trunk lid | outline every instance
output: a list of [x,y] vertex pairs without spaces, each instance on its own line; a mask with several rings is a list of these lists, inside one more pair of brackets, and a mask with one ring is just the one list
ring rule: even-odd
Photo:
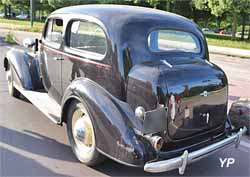
[[168,114],[168,123],[167,128],[169,137],[172,139],[180,139],[201,133],[224,126],[227,116],[227,96],[228,90],[227,83],[227,79],[223,71],[218,67],[205,60],[197,60],[195,61],[184,62],[174,65],[166,70],[162,70],[158,82],[159,84],[167,86],[167,102],[166,104],[169,109]]
[[219,129],[223,130],[227,116],[227,98],[228,92],[227,79],[225,73],[220,68],[206,60],[187,58],[177,59],[173,58],[166,60],[156,60],[143,63],[134,66],[129,73],[129,76],[127,90],[127,101],[133,110],[138,106],[143,106],[147,112],[148,111],[155,109],[160,105],[163,105],[168,108],[168,114],[166,115],[167,123],[166,128],[168,136],[167,137],[173,140],[173,141],[190,137],[196,135],[207,134]]

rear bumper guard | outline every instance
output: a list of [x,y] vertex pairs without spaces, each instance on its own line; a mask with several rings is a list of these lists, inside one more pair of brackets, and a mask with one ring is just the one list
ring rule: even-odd
[[186,150],[184,152],[181,156],[174,158],[166,160],[153,162],[147,162],[144,166],[144,171],[154,173],[164,172],[176,169],[179,169],[179,174],[184,174],[187,165],[203,158],[217,151],[227,147],[230,145],[235,144],[236,149],[239,145],[242,135],[246,133],[247,130],[246,127],[242,127],[237,133],[235,133],[228,137],[218,142],[197,150],[190,153]]

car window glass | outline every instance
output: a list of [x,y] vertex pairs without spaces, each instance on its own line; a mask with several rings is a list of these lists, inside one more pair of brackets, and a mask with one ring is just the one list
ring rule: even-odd
[[60,45],[62,41],[63,25],[63,21],[60,19],[50,19],[47,26],[47,32],[46,30],[45,40],[48,42],[50,42],[54,44]]
[[91,59],[92,58],[98,60],[99,60],[103,59],[107,49],[107,43],[105,34],[101,27],[98,25],[93,23],[81,21],[74,21],[71,26],[70,34],[69,47],[72,49],[76,50],[82,54],[84,54],[89,55]]
[[148,38],[148,44],[151,51],[156,52],[170,52],[172,51],[194,53],[200,53],[201,49],[200,44],[198,39],[194,34],[187,32],[175,30],[158,30],[151,32]]

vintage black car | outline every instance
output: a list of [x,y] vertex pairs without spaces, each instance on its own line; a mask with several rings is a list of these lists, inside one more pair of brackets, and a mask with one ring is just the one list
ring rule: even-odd
[[8,52],[4,62],[10,94],[17,97],[21,93],[43,112],[46,116],[59,125],[66,123],[69,140],[76,157],[82,162],[88,165],[95,165],[103,160],[104,156],[126,165],[136,167],[143,167],[146,172],[161,172],[178,169],[180,174],[184,173],[186,165],[233,144],[238,145],[241,137],[246,129],[233,129],[227,116],[228,86],[226,75],[220,68],[209,61],[209,55],[205,38],[198,26],[191,21],[180,16],[153,9],[129,6],[109,5],[87,5],[69,7],[57,10],[48,17],[41,40],[26,39],[23,44],[28,47],[34,47],[35,55],[22,50],[13,49]]

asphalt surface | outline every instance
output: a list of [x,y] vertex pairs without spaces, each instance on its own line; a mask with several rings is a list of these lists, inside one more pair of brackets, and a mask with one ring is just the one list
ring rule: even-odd
[[[3,58],[7,50],[12,47],[4,43],[0,37],[0,176],[91,176],[178,176],[177,170],[165,173],[157,174],[151,174],[143,172],[143,169],[128,167],[119,164],[111,160],[107,160],[103,164],[90,168],[78,162],[71,151],[67,138],[65,126],[61,127],[54,124],[36,108],[28,102],[8,96],[7,84],[3,67]],[[248,137],[243,137],[243,141],[238,149],[232,147],[216,153],[208,158],[195,163],[188,166],[185,175],[188,176],[250,176],[250,167],[249,163],[250,153],[250,141]],[[211,55],[211,60],[224,69],[228,76],[230,85],[229,98],[230,103],[242,97],[250,97],[250,60],[244,60],[218,55]],[[220,158],[235,158],[235,163],[227,167],[221,168]]]

